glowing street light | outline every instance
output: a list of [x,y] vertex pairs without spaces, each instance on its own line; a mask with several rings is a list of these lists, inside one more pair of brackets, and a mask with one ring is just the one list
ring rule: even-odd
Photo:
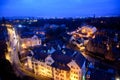
[[5,55],[5,58],[11,62],[11,58],[9,54],[7,52]]
[[120,80],[120,78],[116,78],[116,80]]
[[22,44],[21,47],[23,48],[27,48],[25,44]]
[[18,25],[19,28],[23,27],[21,26],[23,25]]

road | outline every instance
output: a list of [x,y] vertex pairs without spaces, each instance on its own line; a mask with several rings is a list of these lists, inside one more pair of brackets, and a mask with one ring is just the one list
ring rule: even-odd
[[19,49],[19,43],[18,36],[13,26],[9,25],[7,27],[9,37],[8,48],[9,49],[11,50],[7,50],[10,52],[8,53],[10,56],[9,55],[10,59],[11,60],[9,60],[13,66],[15,70],[17,75],[22,77],[25,76],[29,76],[34,78],[38,80],[50,80],[52,79],[42,76],[38,75],[40,76],[35,75],[34,73],[29,71],[29,70],[26,69],[26,67],[24,67],[20,61],[18,56],[18,52],[20,52]]
[[8,53],[10,58],[9,60],[13,66],[17,74],[24,76],[26,75],[20,70],[20,68],[21,64],[19,60],[18,53],[18,42],[17,38],[18,40],[17,35],[15,32],[15,28],[14,30],[13,26],[9,25],[7,25],[7,28],[9,37],[9,41],[7,45],[8,45],[8,49],[11,49],[7,51],[9,52]]

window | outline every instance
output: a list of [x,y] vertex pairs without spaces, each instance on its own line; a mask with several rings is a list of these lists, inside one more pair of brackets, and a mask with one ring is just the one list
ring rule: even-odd
[[61,73],[61,70],[57,69],[55,70],[59,73]]
[[75,79],[78,79],[78,77],[74,76]]
[[48,67],[46,68],[50,70],[50,67]]
[[64,75],[62,74],[59,76],[64,77]]
[[35,68],[38,69],[37,65]]
[[41,66],[44,66],[42,63]]
[[57,72],[54,74],[59,75],[59,73]]
[[75,75],[74,78],[76,78]]
[[37,40],[36,36],[34,39]]
[[65,73],[63,72],[65,71],[61,70],[62,73]]
[[50,60],[46,60],[51,63],[53,61]]
[[71,68],[75,69],[72,65]]
[[41,68],[41,70],[44,70],[44,68]]
[[49,70],[48,73],[49,74],[50,74]]
[[57,77],[55,78],[59,80],[59,77]]
[[78,72],[74,72],[74,74],[78,74]]
[[71,73],[73,73],[73,70],[71,70]]
[[64,80],[62,77],[60,80]]
[[75,78],[78,79],[78,77]]
[[78,69],[78,68],[79,67],[75,68]]

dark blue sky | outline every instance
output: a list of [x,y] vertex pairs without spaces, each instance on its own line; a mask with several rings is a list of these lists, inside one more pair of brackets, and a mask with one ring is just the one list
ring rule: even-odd
[[120,0],[0,0],[0,16],[9,16],[7,17],[16,16],[32,16],[49,17],[47,18],[52,17],[80,17],[93,16],[94,13],[97,16],[113,16],[120,15]]

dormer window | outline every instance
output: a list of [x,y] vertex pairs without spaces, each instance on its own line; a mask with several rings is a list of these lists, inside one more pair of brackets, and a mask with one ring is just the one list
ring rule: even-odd
[[71,67],[72,69],[76,69],[72,66]]
[[63,54],[67,54],[66,53],[63,49],[62,52]]
[[53,61],[50,60],[46,60],[51,63]]

